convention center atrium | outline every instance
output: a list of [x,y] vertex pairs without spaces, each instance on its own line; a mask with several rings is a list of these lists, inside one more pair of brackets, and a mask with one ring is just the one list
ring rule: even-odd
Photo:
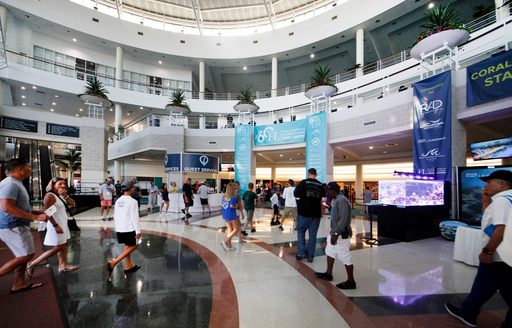
[[0,0],[0,290],[1,326],[10,327],[405,327],[512,327],[512,2],[503,0]]

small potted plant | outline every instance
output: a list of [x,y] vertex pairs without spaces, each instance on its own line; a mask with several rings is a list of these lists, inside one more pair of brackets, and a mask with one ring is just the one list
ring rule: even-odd
[[320,64],[313,72],[312,81],[309,85],[305,93],[305,97],[312,99],[324,95],[325,97],[329,97],[335,94],[338,90],[333,81],[331,77],[329,77],[331,70],[328,65],[324,65]]
[[453,48],[467,41],[469,37],[469,30],[457,21],[459,14],[455,12],[452,6],[449,4],[445,6],[441,5],[437,8],[434,8],[425,14],[425,23],[421,27],[427,29],[418,35],[416,43],[411,50],[411,57],[417,59],[421,59],[423,54],[429,53],[445,45],[450,48]]
[[165,109],[170,111],[171,114],[178,114],[186,116],[187,115],[191,113],[190,107],[189,106],[185,101],[185,99],[184,90],[179,89],[173,91],[170,98],[170,102],[166,105]]
[[234,110],[238,112],[239,113],[247,113],[252,114],[256,113],[259,109],[259,105],[258,107],[254,102],[254,98],[253,93],[250,87],[244,87],[240,92],[240,93],[237,98],[240,101],[234,106]]
[[79,94],[80,99],[86,103],[98,104],[105,108],[112,106],[112,102],[107,97],[108,92],[103,85],[101,81],[98,80],[95,75],[92,80],[87,80],[85,90],[83,94]]

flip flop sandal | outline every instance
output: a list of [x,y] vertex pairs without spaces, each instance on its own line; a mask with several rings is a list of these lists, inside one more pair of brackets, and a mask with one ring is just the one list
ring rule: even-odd
[[124,271],[125,274],[130,273],[132,273],[138,271],[141,267],[137,265],[135,265],[129,269],[125,270]]
[[32,279],[32,278],[34,274],[35,268],[31,266],[32,267],[27,267],[25,273],[25,274],[28,279]]
[[42,283],[30,283],[30,284],[22,288],[14,290],[12,288],[10,291],[11,294],[14,294],[38,288],[44,286],[44,284]]
[[59,269],[59,273],[63,273],[75,271],[80,267],[76,266],[70,266],[68,267],[67,267],[63,269]]

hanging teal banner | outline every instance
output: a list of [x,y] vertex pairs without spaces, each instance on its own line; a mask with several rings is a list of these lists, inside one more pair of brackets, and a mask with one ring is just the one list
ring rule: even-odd
[[304,142],[305,139],[307,120],[299,120],[295,121],[270,125],[256,126],[254,130],[254,146],[266,146],[284,144],[297,143]]
[[241,190],[241,194],[247,190],[248,183],[251,182],[252,160],[252,137],[254,128],[253,125],[238,125],[235,129],[235,180],[240,183]]
[[306,171],[311,168],[315,168],[317,171],[317,179],[322,182],[326,182],[326,163],[327,141],[327,132],[326,113],[324,112],[319,113],[308,116],[306,120],[307,124],[306,135]]

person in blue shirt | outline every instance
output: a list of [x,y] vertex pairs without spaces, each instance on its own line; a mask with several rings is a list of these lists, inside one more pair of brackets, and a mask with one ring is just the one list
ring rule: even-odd
[[226,190],[222,199],[221,205],[222,209],[222,216],[227,226],[226,235],[225,239],[221,243],[222,247],[227,251],[235,249],[232,245],[232,240],[233,236],[238,235],[241,229],[240,222],[237,218],[237,210],[239,206],[237,202],[236,191],[236,187],[234,183],[230,183],[226,186]]

